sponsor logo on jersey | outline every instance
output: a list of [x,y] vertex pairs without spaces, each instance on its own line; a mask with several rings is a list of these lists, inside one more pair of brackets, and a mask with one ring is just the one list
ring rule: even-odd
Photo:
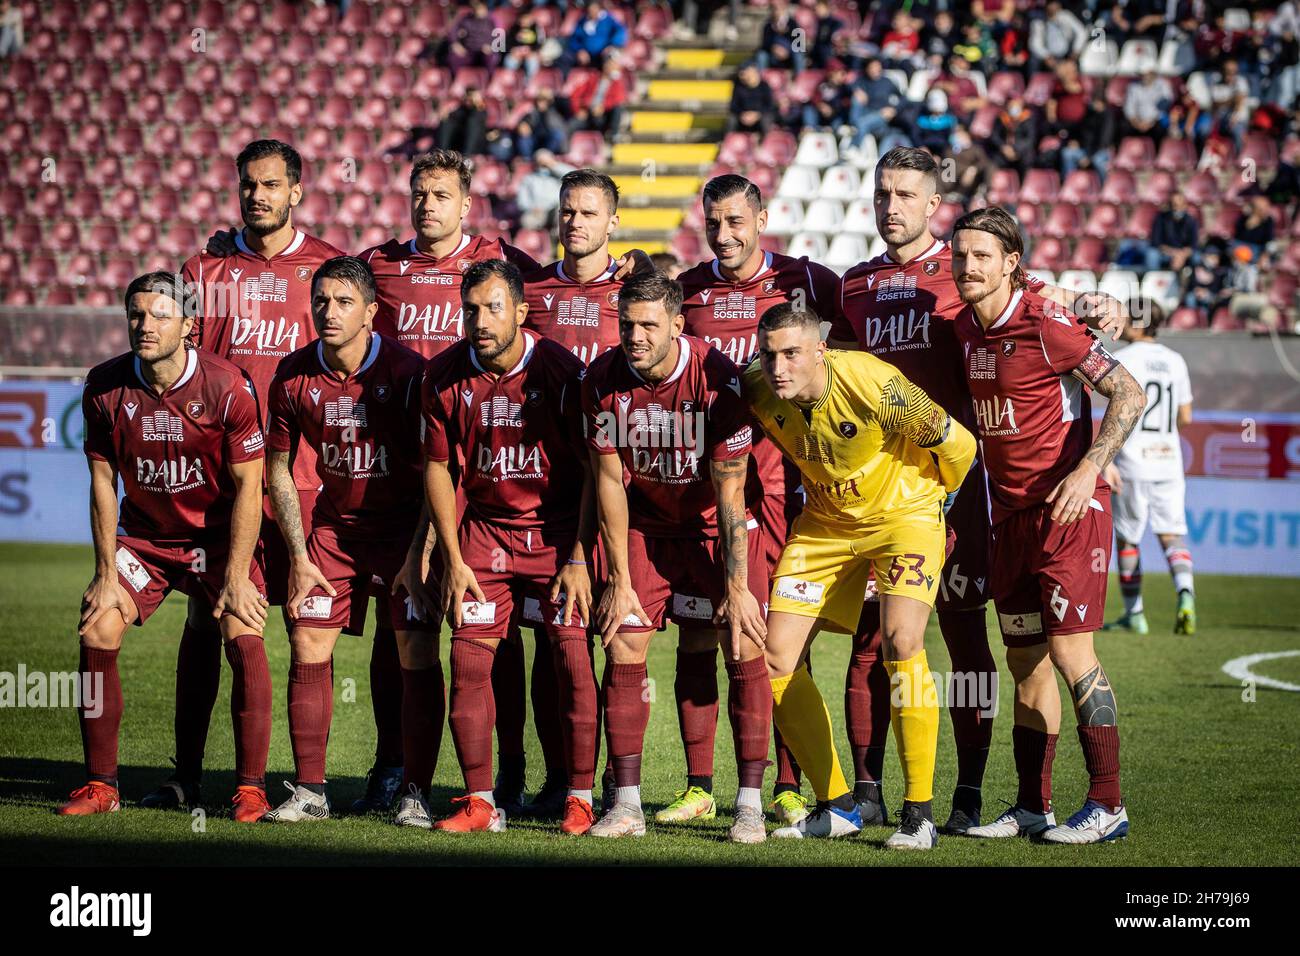
[[127,414],[128,420],[133,421],[135,413],[138,408],[138,403],[132,402],[126,402],[123,406]]
[[982,346],[969,353],[968,374],[970,379],[993,380],[997,378],[995,354]]
[[184,441],[183,417],[171,414],[165,409],[161,409],[153,413],[141,417],[142,436],[145,441]]
[[708,598],[700,596],[680,594],[674,593],[671,615],[676,618],[684,618],[696,620],[711,620],[714,610],[712,603]]
[[780,598],[804,604],[815,605],[821,602],[825,584],[791,577],[783,577],[778,579],[774,589],[774,596]]
[[797,437],[795,444],[795,457],[801,460],[820,462],[826,464],[835,464],[835,459],[833,450],[829,444],[812,434],[805,434]]
[[312,595],[303,599],[299,606],[298,619],[307,619],[322,620],[327,619],[331,616],[333,599],[330,595]]
[[1015,410],[1012,400],[995,394],[989,398],[972,398],[977,426],[983,436],[1001,436],[1019,434],[1019,428],[1015,421]]
[[876,290],[875,301],[880,302],[898,300],[908,298],[914,298],[916,294],[917,276],[900,273],[896,273],[881,284]]
[[242,446],[245,452],[250,454],[260,449],[265,445],[264,436],[260,428],[242,442]]
[[250,345],[252,351],[286,355],[298,348],[298,340],[301,330],[299,323],[291,322],[283,315],[276,320],[269,320],[250,317],[238,317],[233,320],[231,328],[231,353],[248,353]]
[[118,571],[127,581],[136,593],[140,593],[149,584],[150,575],[141,562],[126,547],[119,547],[115,556],[115,562]]
[[731,320],[738,319],[751,320],[757,318],[756,296],[746,295],[740,291],[732,291],[722,298],[714,302],[714,320]]
[[707,304],[712,293],[712,289],[702,289],[699,294],[701,299],[702,304]]
[[490,402],[485,402],[480,405],[481,423],[486,428],[505,427],[522,427],[521,404],[509,401],[509,397],[502,395],[495,395]]
[[742,367],[748,364],[755,352],[756,346],[756,331],[752,336],[730,337],[724,341],[721,337],[707,335],[703,336],[704,341],[724,354],[735,364]]
[[467,407],[472,407],[473,392],[472,389],[466,388],[461,391],[461,395]]
[[553,293],[545,293],[542,298],[543,298],[544,307],[549,311],[553,303],[555,297]]
[[867,316],[864,320],[863,333],[867,351],[914,349],[929,347],[930,313],[926,310],[918,316],[915,309],[909,309],[906,314],[892,314],[886,317]]
[[750,426],[746,425],[741,428],[733,435],[726,439],[726,446],[729,452],[738,453],[751,445],[752,441],[752,432]]
[[314,387],[309,390],[309,394],[313,401],[313,405],[319,405],[319,401],[321,396],[321,391],[318,387]]
[[493,481],[545,478],[539,446],[519,443],[496,448],[488,444],[479,444],[476,464],[480,474],[491,477]]
[[456,285],[458,281],[454,275],[444,273],[434,267],[420,272],[413,273],[409,279],[412,285],[422,284],[448,286]]
[[366,442],[337,444],[330,442],[322,442],[320,446],[320,459],[323,466],[333,474],[353,478],[383,477],[388,475],[386,446]]
[[411,263],[409,260],[404,260],[399,263],[399,275],[404,276],[410,267]]
[[596,300],[589,300],[583,295],[579,295],[566,300],[560,300],[557,306],[555,322],[559,325],[567,325],[597,328],[600,324],[600,302]]
[[283,303],[287,301],[287,280],[276,276],[273,272],[268,270],[246,280],[243,285],[243,294],[244,298],[251,301]]
[[201,486],[206,483],[201,460],[181,455],[176,459],[159,461],[143,458],[137,458],[136,480],[140,487],[147,490],[162,490],[172,494]]
[[998,613],[1002,633],[1007,636],[1035,636],[1042,633],[1042,627],[1041,612],[1031,612],[1019,614]]
[[460,303],[426,304],[422,309],[411,303],[402,303],[398,309],[397,328],[399,338],[417,338],[424,337],[461,339],[462,335],[462,311]]
[[325,405],[325,425],[341,427],[367,427],[367,418],[365,402],[354,402],[352,397],[343,395],[335,402],[327,401]]
[[496,602],[481,602],[469,601],[461,603],[462,617],[464,625],[493,625],[496,621]]

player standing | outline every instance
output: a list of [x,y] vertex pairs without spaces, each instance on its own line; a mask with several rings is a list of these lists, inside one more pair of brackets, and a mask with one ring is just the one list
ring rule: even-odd
[[[291,146],[273,139],[250,142],[235,159],[243,229],[232,235],[233,247],[228,255],[201,253],[186,261],[181,270],[195,319],[190,343],[241,367],[253,384],[264,431],[266,427],[267,390],[280,360],[315,337],[310,315],[310,276],[317,266],[340,251],[293,226],[293,211],[303,198],[301,158]],[[163,808],[196,805],[200,799],[200,778],[208,728],[220,681],[220,643],[201,593],[191,594],[177,659],[175,727],[176,769],[169,780],[142,800],[143,807]],[[288,555],[266,499],[257,549],[271,604],[282,606],[287,598]],[[312,453],[308,448],[294,463],[294,474],[307,514],[316,489]]]
[[[116,658],[128,626],[144,624],[173,588],[202,595],[217,623],[234,676],[231,704],[236,746],[235,820],[256,822],[269,808],[263,784],[271,730],[271,684],[262,635],[267,607],[261,572],[254,555],[260,521],[264,440],[256,403],[240,370],[220,358],[185,346],[194,318],[185,314],[183,290],[173,274],[159,272],[138,276],[127,288],[125,298],[131,352],[96,367],[88,375],[83,399],[85,450],[91,470],[91,514],[97,570],[82,600],[80,673],[99,690],[99,714],[82,705],[79,715],[88,779],[58,811],[69,816],[118,810],[117,754],[123,699]],[[116,488],[120,478],[125,492],[119,515]]]
[[[1016,689],[1013,743],[1020,788],[1017,803],[990,824],[968,829],[970,837],[1040,836],[1051,843],[1087,843],[1124,837],[1129,828],[1119,782],[1119,741],[1115,696],[1093,648],[1093,634],[1103,619],[1111,542],[1110,493],[1101,475],[1132,430],[1146,402],[1140,386],[1075,315],[1023,287],[1022,240],[1017,222],[1001,208],[989,207],[964,215],[954,226],[952,269],[965,307],[955,320],[992,495],[992,592]],[[1062,826],[1056,826],[1051,809],[1051,770],[1060,724],[1060,701],[1053,666],[1071,689],[1090,786],[1085,805]],[[1095,440],[1086,387],[1099,391],[1110,400]]]
[[[564,347],[521,327],[527,314],[522,276],[515,266],[500,259],[478,262],[465,273],[462,288],[466,338],[430,363],[424,384],[426,494],[443,560],[442,604],[453,625],[451,727],[467,790],[461,810],[436,824],[444,832],[500,831],[507,821],[493,794],[491,742],[496,708],[491,677],[495,655],[518,606],[528,597],[540,607],[541,626],[551,644],[563,741],[562,767],[568,768],[562,832],[579,836],[593,825],[592,794],[597,746],[597,697],[588,627],[591,603],[590,558],[594,536],[594,493],[587,466],[579,393],[582,363]],[[463,519],[457,514],[457,483],[466,501]],[[451,467],[453,451],[462,465]]]
[[608,746],[616,783],[616,803],[589,832],[600,837],[642,836],[646,830],[640,796],[641,759],[650,706],[646,691],[646,654],[650,640],[669,612],[682,630],[725,628],[731,723],[740,780],[731,840],[750,844],[766,839],[760,796],[772,713],[763,655],[761,536],[743,501],[751,434],[735,364],[699,339],[682,335],[681,285],[659,274],[649,274],[626,280],[619,295],[621,350],[604,352],[588,369],[582,387],[608,578],[595,617],[607,654],[602,690]]
[[[839,279],[830,269],[808,260],[764,251],[759,244],[768,219],[758,187],[740,175],[725,175],[709,180],[702,193],[706,240],[715,257],[682,273],[684,332],[704,340],[743,368],[755,355],[758,321],[769,308],[790,301],[827,312],[839,298]],[[716,651],[709,632],[683,632],[678,650],[675,689],[681,730],[687,758],[687,789],[655,818],[661,823],[713,816],[712,773],[718,702]],[[746,497],[764,534],[764,573],[770,577],[793,520],[803,506],[798,469],[784,460],[779,448],[760,434],[755,437]],[[776,732],[777,773],[773,806],[780,821],[793,824],[807,814],[807,802],[799,792],[799,769]]]
[[[291,796],[267,816],[282,823],[327,818],[331,809],[325,793],[325,758],[333,707],[332,652],[342,628],[351,621],[354,595],[363,604],[373,578],[385,584],[383,615],[395,630],[400,652],[423,661],[437,656],[437,618],[423,614],[423,583],[417,576],[429,544],[420,495],[420,386],[424,362],[418,354],[372,331],[376,294],[370,269],[358,258],[342,256],[324,262],[312,278],[312,315],[319,341],[294,352],[281,365],[271,389],[268,471],[272,503],[290,555],[290,594],[285,606],[293,621],[288,699],[295,777]],[[426,720],[403,726],[405,794],[397,818],[398,824],[429,827],[427,805],[421,802],[431,782],[441,728],[430,726]],[[308,535],[289,462],[300,443],[316,449],[316,479],[320,486]]]
[[802,471],[808,504],[794,523],[775,572],[768,618],[767,654],[777,725],[813,786],[819,804],[811,815],[775,835],[791,837],[834,837],[858,833],[864,822],[840,769],[825,703],[804,663],[819,629],[851,633],[858,623],[869,574],[873,572],[879,593],[885,664],[895,688],[889,702],[906,788],[901,826],[884,844],[891,849],[930,849],[937,840],[931,806],[939,707],[922,640],[945,557],[944,512],[965,479],[976,454],[972,434],[892,366],[866,353],[827,350],[820,336],[820,318],[810,310],[784,304],[769,311],[759,323],[758,359],[744,370],[745,394],[762,429]]
[[1185,483],[1179,430],[1192,422],[1192,394],[1186,362],[1177,352],[1154,341],[1164,315],[1154,303],[1146,303],[1147,323],[1126,328],[1122,338],[1131,344],[1115,355],[1143,389],[1147,404],[1138,424],[1106,471],[1105,478],[1112,485],[1117,558],[1125,615],[1102,630],[1126,629],[1145,635],[1149,629],[1143,609],[1140,542],[1149,521],[1166,557],[1177,595],[1177,613],[1173,633],[1190,635],[1195,633],[1195,609],[1192,558],[1186,542]]

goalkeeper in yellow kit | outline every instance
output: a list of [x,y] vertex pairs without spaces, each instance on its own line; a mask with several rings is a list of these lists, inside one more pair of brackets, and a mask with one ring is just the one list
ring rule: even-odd
[[805,664],[812,641],[820,629],[853,633],[872,569],[880,599],[884,650],[892,684],[891,719],[903,768],[906,791],[900,828],[884,844],[892,849],[929,849],[938,841],[930,807],[939,718],[938,700],[922,643],[945,554],[944,513],[975,459],[974,436],[891,365],[865,352],[826,350],[817,314],[787,302],[768,311],[758,324],[758,356],[743,372],[745,394],[758,424],[802,473],[807,504],[793,526],[773,576],[765,652],[773,690],[775,723],[815,790],[817,810],[796,825],[776,831],[777,837],[835,837],[858,833],[863,823],[837,759],[828,710]]

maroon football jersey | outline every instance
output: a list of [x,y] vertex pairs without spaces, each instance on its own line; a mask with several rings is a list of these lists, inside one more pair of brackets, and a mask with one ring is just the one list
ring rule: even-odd
[[505,259],[515,263],[525,274],[538,266],[526,253],[498,239],[464,235],[460,244],[450,255],[438,259],[419,251],[414,237],[404,242],[394,239],[361,253],[360,258],[369,264],[375,276],[378,306],[373,327],[378,332],[427,358],[432,357],[463,338],[461,283],[463,273],[476,262],[491,259]]
[[[927,251],[900,265],[887,252],[852,268],[843,277],[841,297],[831,317],[832,327],[828,337],[840,341],[856,341],[860,347],[893,365],[951,415],[970,428],[973,424],[961,348],[951,324],[963,307],[952,272],[951,246],[937,238]],[[1034,278],[1028,288],[1037,293],[1043,284]]]
[[592,282],[579,283],[565,274],[562,260],[525,274],[525,300],[530,308],[524,325],[573,352],[583,365],[588,365],[602,352],[620,347],[618,298],[623,281],[613,279],[617,266],[612,257],[605,271]]
[[505,376],[483,369],[468,341],[461,341],[430,362],[424,384],[425,451],[432,460],[448,461],[455,450],[464,464],[460,474],[468,511],[480,519],[513,529],[577,528],[586,446],[583,438],[580,390],[581,363],[562,346],[522,329],[526,347],[518,364]]
[[748,409],[742,397],[739,369],[723,354],[693,336],[678,337],[679,359],[671,375],[653,386],[630,367],[622,350],[606,352],[588,367],[583,383],[583,402],[588,446],[600,454],[618,454],[631,480],[627,485],[629,526],[653,537],[716,536],[716,500],[708,462],[742,457],[751,450],[751,430]]
[[409,537],[414,531],[423,500],[419,398],[424,361],[419,355],[372,331],[368,354],[355,372],[344,379],[326,366],[322,345],[318,342],[299,350],[283,363],[272,388],[268,446],[277,452],[291,451],[300,439],[316,450],[316,474],[321,488],[313,513],[313,522],[379,537]]
[[[684,331],[715,347],[742,369],[756,356],[758,320],[774,305],[802,300],[805,306],[827,319],[839,298],[839,277],[829,269],[804,257],[797,258],[767,251],[757,271],[748,279],[736,283],[723,277],[716,259],[699,264],[678,276],[683,288]],[[797,467],[787,461],[776,446],[760,433],[753,446],[754,474],[748,494],[751,501],[759,494],[782,495],[793,493],[802,482]]]
[[1078,465],[1092,443],[1092,419],[1088,389],[1071,373],[1093,359],[1096,340],[1083,321],[1059,305],[1032,292],[1016,290],[999,318],[985,331],[970,306],[958,313],[954,327],[963,348],[965,376],[971,393],[974,422],[980,437],[984,464],[989,476],[994,524],[1011,512],[1043,502],[1052,489]]
[[124,491],[118,523],[126,534],[157,542],[192,540],[200,530],[228,528],[236,487],[227,465],[262,458],[265,442],[255,400],[240,368],[201,350],[189,349],[185,373],[161,396],[142,379],[139,360],[129,352],[93,368],[87,376],[83,397],[86,456],[111,463],[119,473]]

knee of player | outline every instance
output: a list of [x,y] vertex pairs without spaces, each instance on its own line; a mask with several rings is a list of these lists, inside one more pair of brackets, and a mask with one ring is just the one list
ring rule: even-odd
[[1028,647],[1012,647],[1007,649],[1006,657],[1009,670],[1018,685],[1055,680],[1055,675],[1050,665],[1045,666],[1048,659],[1048,648],[1045,643]]
[[83,647],[99,650],[116,650],[120,648],[127,625],[116,611],[112,611],[101,616],[81,637],[80,642]]
[[396,636],[398,655],[401,666],[409,670],[426,669],[433,666],[439,659],[439,642],[437,634],[419,632],[397,631]]

